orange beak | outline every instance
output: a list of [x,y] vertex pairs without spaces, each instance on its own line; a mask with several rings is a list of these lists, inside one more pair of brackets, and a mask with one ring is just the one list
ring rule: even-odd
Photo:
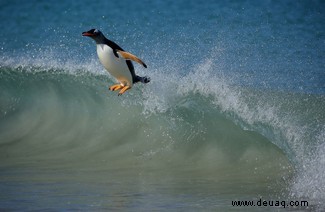
[[83,31],[82,36],[94,36],[94,34],[88,32],[84,32]]

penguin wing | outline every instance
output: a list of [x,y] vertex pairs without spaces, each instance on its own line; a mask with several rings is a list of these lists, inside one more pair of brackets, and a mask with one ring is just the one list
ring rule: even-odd
[[140,59],[134,55],[128,52],[120,50],[117,50],[117,51],[124,59],[128,60],[132,60],[142,65],[146,68],[147,68],[147,65]]

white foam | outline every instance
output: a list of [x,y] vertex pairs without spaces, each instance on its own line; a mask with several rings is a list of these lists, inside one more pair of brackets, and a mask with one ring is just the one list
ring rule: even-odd
[[[292,186],[291,195],[292,197],[305,198],[313,200],[318,205],[325,208],[324,202],[325,196],[325,143],[323,142],[316,147],[314,152],[309,153],[303,158],[302,162],[302,166],[300,166],[297,175],[296,175]],[[319,141],[325,141],[325,128],[322,133],[318,137]]]
[[74,74],[82,73],[87,72],[94,74],[100,75],[102,74],[106,74],[105,70],[100,64],[97,58],[93,57],[87,60],[82,60],[77,57],[73,58],[73,57],[64,58],[55,50],[50,49],[46,49],[36,54],[34,51],[14,56],[15,57],[2,56],[0,59],[0,63],[4,66],[10,67],[16,69],[22,69],[26,71],[31,71],[35,72],[40,71],[63,71],[67,73]]

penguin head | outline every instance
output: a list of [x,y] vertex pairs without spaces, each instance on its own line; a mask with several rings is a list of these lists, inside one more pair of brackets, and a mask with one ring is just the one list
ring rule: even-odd
[[83,36],[86,36],[91,38],[95,40],[97,44],[101,44],[104,43],[105,39],[105,37],[100,30],[96,29],[92,29],[88,31],[82,33]]

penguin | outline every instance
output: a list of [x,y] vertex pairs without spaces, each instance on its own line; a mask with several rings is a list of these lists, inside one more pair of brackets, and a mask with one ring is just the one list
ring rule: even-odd
[[109,90],[116,91],[120,90],[118,94],[120,96],[128,90],[132,88],[133,84],[139,82],[146,83],[150,82],[150,78],[145,76],[143,77],[136,75],[133,64],[131,60],[132,60],[140,64],[147,69],[147,65],[140,59],[136,56],[124,50],[118,45],[114,42],[106,38],[100,30],[96,29],[92,29],[81,34],[91,38],[96,41],[97,50],[97,54],[99,59],[101,63],[104,67],[119,83],[109,87]]

